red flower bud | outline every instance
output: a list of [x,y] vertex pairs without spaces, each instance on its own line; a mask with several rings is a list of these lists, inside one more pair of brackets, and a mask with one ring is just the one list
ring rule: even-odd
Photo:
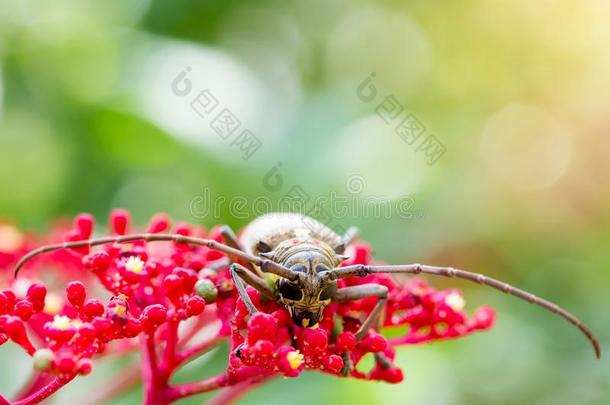
[[8,304],[8,300],[4,293],[0,292],[0,316],[9,312]]
[[56,360],[56,367],[59,373],[66,375],[70,375],[76,373],[76,362],[72,356],[73,355],[64,355],[57,359]]
[[83,283],[79,281],[72,281],[67,285],[66,290],[66,295],[68,300],[74,307],[78,307],[82,306],[86,298],[86,291],[85,287]]
[[328,343],[328,337],[326,332],[320,328],[315,329],[304,329],[302,333],[303,347],[305,351],[322,352],[327,349]]
[[25,326],[23,322],[20,318],[14,316],[10,316],[5,318],[3,324],[4,328],[4,332],[17,344],[23,347],[30,355],[34,353],[35,349],[29,340]]
[[384,370],[381,374],[382,379],[387,382],[394,384],[396,384],[402,382],[404,378],[403,375],[402,370],[398,368],[389,368],[391,369]]
[[80,234],[83,239],[88,239],[92,234],[95,222],[94,218],[91,214],[85,213],[77,215],[74,221],[74,227],[78,230]]
[[370,335],[364,338],[361,342],[362,347],[367,351],[375,353],[379,352],[385,349],[387,342],[382,336],[374,334],[376,335]]
[[125,235],[127,229],[130,222],[130,216],[129,212],[123,209],[116,209],[111,212],[110,221],[111,231],[119,235]]
[[186,312],[188,316],[196,316],[200,314],[204,311],[206,303],[204,299],[196,295],[189,298],[186,304]]
[[24,299],[19,301],[15,304],[14,313],[16,315],[25,321],[29,320],[31,316],[32,316],[34,312],[34,308],[33,304],[29,301]]
[[349,332],[344,332],[339,334],[336,340],[336,344],[337,350],[343,352],[347,352],[351,351],[355,348],[357,341],[356,337],[353,333]]
[[78,361],[76,366],[77,370],[77,372],[81,375],[87,375],[91,373],[93,366],[93,364],[91,360],[87,358],[83,358]]
[[161,233],[169,229],[170,225],[170,219],[168,215],[164,213],[159,213],[154,216],[149,223],[147,230],[148,233]]
[[47,293],[47,289],[45,285],[41,283],[35,283],[31,284],[27,291],[26,295],[28,299],[32,302],[40,301],[44,301]]
[[104,306],[100,300],[96,299],[89,299],[86,303],[83,308],[83,312],[87,318],[92,319],[96,317],[102,316],[104,314],[105,310]]
[[339,373],[342,369],[344,365],[344,361],[343,360],[340,356],[336,355],[330,355],[330,356],[324,359],[324,365],[327,369],[333,373]]
[[142,326],[140,320],[136,319],[129,319],[125,325],[124,328],[124,333],[125,337],[133,338],[134,337],[138,336],[142,330]]
[[10,312],[14,308],[15,300],[16,302],[16,297],[14,293],[10,290],[5,290],[1,293],[4,298],[3,299],[2,298],[3,304],[6,308],[6,312]]
[[260,341],[256,342],[252,349],[253,354],[263,357],[270,357],[273,355],[275,347],[274,346],[272,342],[268,340],[258,340]]
[[111,264],[111,260],[110,256],[107,252],[103,251],[99,251],[85,256],[82,261],[84,266],[88,269],[94,273],[100,273],[106,271]]
[[166,319],[167,313],[167,309],[163,305],[157,304],[152,305],[148,306],[144,309],[141,319],[140,318],[143,328],[150,330],[150,329],[154,329],[161,325]]
[[495,313],[494,309],[488,306],[484,306],[477,309],[474,315],[474,319],[476,324],[475,329],[487,329],[492,327],[495,321]]
[[177,234],[185,236],[189,236],[191,233],[191,227],[188,223],[181,222],[176,225],[175,232]]
[[172,273],[182,279],[183,287],[183,291],[188,292],[192,291],[194,287],[198,280],[197,274],[194,270],[180,267],[175,267]]
[[110,333],[112,328],[112,322],[107,318],[100,316],[96,316],[92,321],[93,326],[97,332],[98,337],[103,338],[101,339],[106,339]]
[[277,321],[273,316],[262,312],[258,312],[252,315],[248,323],[248,342],[253,345],[257,340],[265,339],[272,340],[275,336],[276,331],[278,326]]

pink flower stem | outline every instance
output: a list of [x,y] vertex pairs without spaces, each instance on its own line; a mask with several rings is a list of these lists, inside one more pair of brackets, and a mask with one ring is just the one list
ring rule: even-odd
[[22,399],[27,397],[31,395],[40,389],[54,379],[50,375],[43,373],[34,373],[30,379],[27,385],[23,387],[20,391],[16,396],[16,399]]
[[177,354],[175,359],[177,367],[179,365],[181,366],[187,363],[193,359],[208,352],[215,347],[221,342],[227,338],[223,336],[217,335],[210,339],[196,344],[186,349],[182,352]]
[[234,403],[246,394],[255,387],[259,386],[267,380],[263,380],[257,383],[251,382],[244,382],[240,384],[230,387],[225,388],[222,392],[210,401],[209,400],[208,405],[229,405]]
[[157,392],[165,387],[164,383],[161,387],[158,374],[157,357],[155,349],[154,338],[154,333],[145,333],[142,338],[141,342],[142,350],[142,378],[144,386],[144,404],[149,405],[157,404]]
[[176,347],[178,340],[178,320],[172,319],[167,322],[165,331],[166,335],[165,340],[166,340],[162,363],[159,368],[160,372],[159,378],[167,385],[169,378],[175,369],[175,362]]
[[75,375],[69,377],[63,378],[56,378],[48,384],[36,392],[29,396],[23,399],[13,402],[12,405],[28,405],[37,404],[56,392],[65,385],[74,379]]
[[230,383],[227,376],[225,373],[203,380],[195,382],[178,385],[166,388],[163,393],[163,396],[169,403],[186,397],[212,391],[226,386]]
[[75,402],[82,405],[99,405],[111,403],[113,399],[135,387],[136,387],[141,380],[141,369],[140,364],[134,364],[119,376],[113,378],[104,386],[95,393],[91,393]]

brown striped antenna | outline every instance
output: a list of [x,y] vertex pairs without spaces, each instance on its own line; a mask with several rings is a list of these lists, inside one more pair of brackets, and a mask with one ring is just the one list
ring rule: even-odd
[[109,237],[79,241],[74,241],[42,246],[28,253],[20,259],[15,268],[14,275],[16,278],[20,270],[29,260],[44,253],[64,249],[76,248],[89,246],[90,247],[113,243],[125,243],[137,241],[153,242],[158,241],[172,241],[178,243],[182,243],[203,246],[225,253],[230,256],[238,258],[252,264],[260,267],[263,271],[272,273],[290,280],[294,281],[299,277],[293,271],[279,264],[267,259],[257,257],[213,240],[186,236],[178,234],[156,234],[147,233],[143,234],[135,234],[123,236]]
[[382,265],[378,266],[356,265],[338,268],[320,274],[320,276],[333,280],[341,278],[358,276],[363,277],[367,275],[376,273],[399,274],[419,274],[421,273],[451,278],[459,278],[486,285],[501,291],[542,307],[561,316],[579,329],[585,335],[592,345],[598,360],[601,356],[601,350],[597,340],[588,328],[587,328],[572,314],[551,302],[538,297],[526,291],[519,289],[501,281],[479,274],[457,269],[450,267],[440,267],[416,264],[408,265]]

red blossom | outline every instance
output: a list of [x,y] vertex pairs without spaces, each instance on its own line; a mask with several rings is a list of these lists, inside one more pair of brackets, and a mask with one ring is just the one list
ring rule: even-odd
[[[359,341],[354,334],[377,301],[376,297],[326,306],[322,320],[316,328],[302,328],[294,324],[282,304],[261,297],[258,291],[248,287],[247,292],[259,312],[251,316],[237,293],[228,269],[230,263],[225,254],[204,247],[170,242],[152,243],[139,242],[104,245],[92,251],[87,247],[60,251],[33,260],[17,280],[11,277],[12,268],[21,255],[36,245],[65,240],[77,241],[90,238],[95,230],[93,216],[81,213],[70,226],[58,226],[47,238],[39,239],[25,234],[10,225],[0,225],[0,346],[11,340],[31,356],[33,369],[49,377],[45,386],[23,391],[20,403],[37,403],[78,376],[91,373],[95,361],[111,354],[141,351],[147,403],[168,403],[186,396],[246,382],[259,383],[275,375],[295,377],[305,370],[315,370],[334,375],[345,373],[354,378],[398,383],[403,380],[402,371],[394,365],[396,346],[460,337],[492,327],[495,314],[490,307],[479,308],[471,318],[464,311],[464,301],[458,289],[437,291],[420,279],[412,278],[404,280],[381,274],[339,280],[340,287],[374,282],[386,286],[389,292],[382,326],[408,326],[404,336],[389,339],[372,329]],[[169,380],[173,373],[194,357],[214,347],[222,341],[230,342],[231,352],[225,373],[210,379],[180,386],[170,386]],[[148,233],[169,232],[223,241],[218,228],[209,232],[183,222],[173,227],[167,215],[158,213],[146,227]],[[123,236],[130,232],[131,222],[129,211],[113,210],[109,222],[110,233]],[[343,265],[372,263],[370,247],[358,242],[347,253],[350,258]],[[384,359],[366,374],[359,369],[359,363],[370,352]],[[54,280],[49,285],[41,280]]]

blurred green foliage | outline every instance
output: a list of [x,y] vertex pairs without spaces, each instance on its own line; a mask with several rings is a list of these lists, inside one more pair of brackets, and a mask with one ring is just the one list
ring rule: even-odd
[[[334,192],[351,197],[345,181],[354,173],[367,181],[358,201],[373,196],[393,201],[406,194],[424,216],[410,219],[351,214],[336,220],[342,226],[358,225],[380,259],[390,262],[431,262],[480,271],[505,280],[562,304],[588,323],[608,349],[610,205],[609,69],[610,5],[595,0],[547,2],[510,2],[340,1],[128,1],[7,1],[0,3],[0,218],[41,231],[55,218],[88,211],[102,221],[112,207],[129,207],[140,225],[156,211],[166,211],[179,220],[242,227],[249,219],[235,217],[224,204],[217,215],[195,216],[192,203],[208,189],[214,199],[242,196],[251,201],[263,195],[276,203],[291,185],[300,185],[313,197]],[[407,380],[399,386],[340,380],[310,373],[295,380],[277,380],[243,397],[242,404],[430,403],[435,404],[607,404],[610,368],[606,360],[595,361],[585,340],[559,318],[486,289],[445,280],[432,281],[440,287],[456,285],[464,289],[471,307],[488,302],[498,309],[498,324],[492,332],[453,342],[401,349],[399,356]],[[211,117],[199,118],[185,100],[171,92],[171,81],[185,66],[192,66],[196,91],[207,88],[262,140],[263,146],[249,161],[209,128]],[[435,165],[428,165],[424,155],[402,141],[374,110],[390,94],[446,146],[447,151]],[[12,393],[27,374],[29,362],[6,345],[0,351],[4,363],[20,366],[0,368],[0,391]],[[120,362],[98,367],[93,376],[81,379],[63,392],[56,404],[97,389],[126,365]],[[193,364],[179,376],[186,381],[223,368],[226,349]],[[366,104],[356,96],[356,87],[372,72],[376,72],[377,100]],[[279,161],[284,188],[273,193],[264,187],[263,177]],[[138,403],[138,390],[116,403]],[[183,403],[201,403],[201,397]]]

